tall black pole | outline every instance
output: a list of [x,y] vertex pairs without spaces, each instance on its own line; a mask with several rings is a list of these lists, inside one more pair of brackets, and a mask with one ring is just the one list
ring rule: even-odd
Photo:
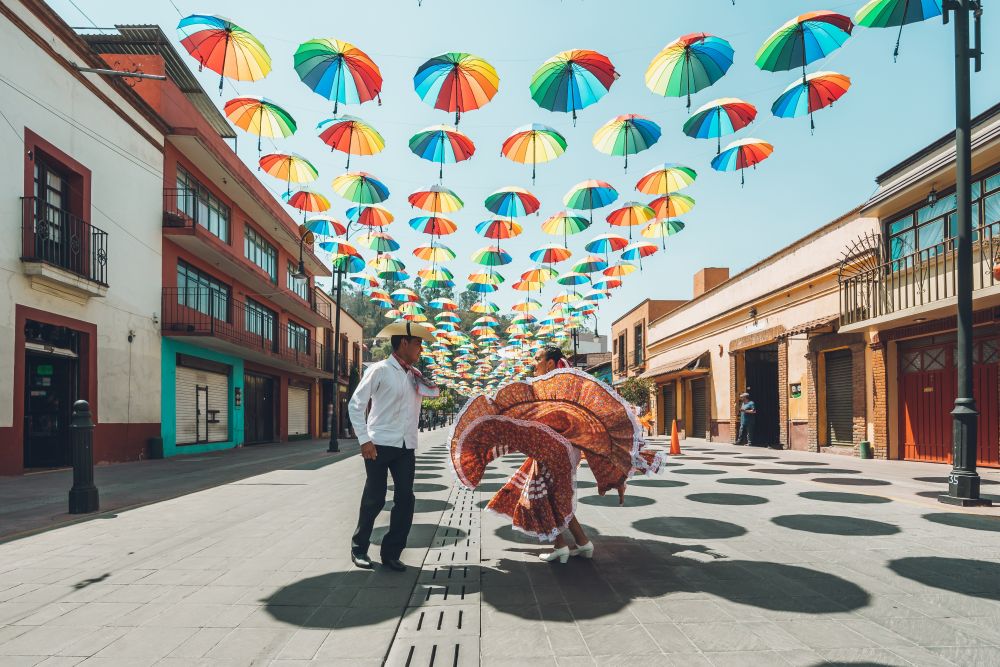
[[333,357],[333,393],[333,409],[330,422],[330,435],[328,452],[333,453],[339,452],[339,435],[340,427],[339,412],[340,406],[339,355],[341,302],[342,288],[342,268],[339,263],[335,275],[335,307]]
[[972,228],[971,211],[971,185],[970,36],[970,14],[974,4],[972,0],[953,0],[945,5],[945,11],[953,11],[955,48],[956,152],[957,227],[957,349],[956,354],[957,376],[957,395],[953,412],[953,467],[949,477],[948,493],[939,497],[940,502],[953,505],[970,506],[991,505],[990,501],[980,498],[980,478],[976,471],[977,445],[977,412],[973,392]]

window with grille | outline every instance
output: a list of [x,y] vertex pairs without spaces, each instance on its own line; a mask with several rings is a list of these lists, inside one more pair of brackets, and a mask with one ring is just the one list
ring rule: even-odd
[[247,224],[244,228],[244,256],[268,274],[273,284],[277,282],[277,249],[267,241],[254,229]]
[[189,173],[178,164],[177,168],[176,185],[178,192],[178,209],[221,240],[228,244],[230,240],[230,208],[225,204]]
[[288,340],[288,347],[293,350],[304,353],[308,351],[310,338],[308,329],[294,322],[289,322],[287,326]]
[[286,284],[287,288],[304,300],[308,302],[308,278],[296,276],[297,267],[293,262],[289,261],[287,265],[286,280]]
[[633,352],[634,364],[641,364],[644,360],[644,328],[643,323],[635,324],[634,331],[634,347]]
[[177,286],[178,304],[191,308],[197,311],[223,321],[229,322],[230,287],[179,259],[177,267]]

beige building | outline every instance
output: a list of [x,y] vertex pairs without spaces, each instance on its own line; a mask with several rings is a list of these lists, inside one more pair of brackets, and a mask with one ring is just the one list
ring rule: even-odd
[[679,300],[664,300],[646,299],[612,323],[612,357],[611,361],[613,384],[618,384],[626,379],[641,374],[645,366],[648,323],[685,303]]

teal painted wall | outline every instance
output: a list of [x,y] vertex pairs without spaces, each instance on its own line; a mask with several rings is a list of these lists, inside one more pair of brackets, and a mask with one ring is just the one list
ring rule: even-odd
[[[243,390],[244,367],[242,359],[210,350],[203,349],[179,339],[162,336],[161,436],[163,440],[164,456],[168,457],[183,454],[192,454],[225,449],[241,446],[244,441],[243,424],[243,408],[235,406],[235,389]],[[232,370],[229,391],[229,439],[224,442],[184,445],[178,446],[176,442],[176,389],[175,384],[176,356],[180,353],[231,366]]]

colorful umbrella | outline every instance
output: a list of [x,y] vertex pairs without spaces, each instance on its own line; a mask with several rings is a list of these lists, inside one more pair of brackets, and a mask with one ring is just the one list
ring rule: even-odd
[[332,183],[333,190],[343,198],[356,203],[365,205],[381,203],[389,197],[390,193],[386,185],[372,175],[366,172],[348,172],[335,178]]
[[564,153],[567,147],[567,142],[563,135],[549,126],[534,123],[516,128],[504,142],[501,148],[501,155],[515,162],[532,165],[532,184],[535,180],[536,165],[556,159]]
[[652,195],[661,195],[673,193],[690,185],[696,180],[697,174],[695,170],[682,165],[671,163],[664,163],[653,168],[640,178],[636,185],[636,190],[642,193]]
[[540,206],[539,199],[526,189],[514,186],[509,186],[500,189],[488,195],[484,201],[485,207],[494,214],[510,218],[517,217],[537,212]]
[[412,289],[406,288],[399,288],[390,293],[390,296],[392,300],[398,303],[409,302],[415,302],[419,301],[419,297]]
[[773,72],[790,70],[801,67],[804,81],[806,74],[805,69],[808,64],[825,57],[844,44],[850,36],[853,29],[853,23],[849,17],[831,11],[821,10],[803,14],[787,22],[771,35],[761,46],[755,58],[755,62],[760,69]]
[[588,50],[571,50],[559,53],[548,60],[534,73],[530,85],[531,97],[543,108],[558,112],[570,112],[575,126],[578,111],[599,101],[609,90],[612,84],[619,76],[610,60],[602,54]]
[[527,298],[522,302],[516,303],[511,308],[512,311],[525,313],[540,309],[542,306],[541,302],[534,299]]
[[566,260],[570,258],[572,254],[567,248],[557,244],[546,244],[528,254],[530,259],[535,262],[549,264],[558,263]]
[[572,267],[572,271],[578,273],[588,274],[603,270],[608,267],[608,263],[605,259],[595,255],[588,255]]
[[494,267],[509,264],[512,260],[510,255],[497,246],[489,246],[480,249],[472,255],[472,261],[479,265]]
[[614,289],[620,288],[623,284],[622,280],[615,278],[604,279],[593,283],[593,289],[595,290],[607,292]]
[[461,113],[480,108],[490,101],[498,92],[499,80],[497,72],[488,62],[472,54],[450,52],[432,58],[421,65],[414,76],[414,88],[420,98],[426,103],[437,109],[455,113],[455,124],[459,125]]
[[382,232],[372,232],[359,236],[355,241],[360,245],[368,249],[378,253],[393,252],[399,249],[400,245],[388,233]]
[[695,201],[692,197],[681,194],[667,194],[653,200],[649,205],[653,209],[655,218],[661,219],[678,217],[685,214],[693,209]]
[[331,269],[335,272],[347,274],[360,272],[364,269],[365,265],[364,261],[359,257],[355,255],[343,254],[345,255],[336,255],[331,258]]
[[570,271],[560,275],[556,278],[556,282],[562,285],[579,285],[588,283],[592,280],[588,275],[574,271]]
[[811,131],[815,129],[813,113],[831,105],[846,93],[852,84],[850,78],[842,74],[831,72],[815,72],[807,76],[804,82],[795,81],[775,101],[771,107],[773,115],[782,118],[791,118],[809,114]]
[[739,170],[741,175],[741,186],[744,182],[744,170],[748,167],[754,167],[759,163],[768,158],[773,153],[773,146],[769,143],[759,139],[750,138],[732,142],[729,146],[712,160],[711,167],[717,171],[730,171]]
[[733,63],[734,52],[729,42],[724,39],[705,33],[692,33],[681,37],[670,43],[654,57],[646,71],[645,80],[647,87],[653,92],[662,96],[687,97],[687,109],[691,107],[691,95],[715,83],[726,73]]
[[455,252],[445,245],[437,245],[433,244],[423,244],[418,246],[412,251],[414,255],[420,259],[434,263],[450,261],[456,257]]
[[271,59],[264,45],[249,32],[227,19],[218,16],[197,14],[182,18],[177,27],[178,36],[183,46],[199,63],[199,71],[206,67],[220,75],[219,86],[220,96],[225,76],[240,81],[255,81],[263,78],[271,71]]
[[564,247],[568,247],[568,235],[576,234],[590,227],[591,223],[588,219],[581,216],[572,215],[565,211],[560,211],[547,219],[541,226],[543,232],[552,235],[559,235],[563,236],[564,242]]
[[610,266],[602,271],[603,275],[611,277],[620,278],[628,275],[636,271],[636,266],[627,262],[620,262]]
[[[365,273],[354,275],[349,277],[350,281],[363,287],[364,288],[378,288],[381,283],[374,275]],[[377,289],[371,289],[368,294],[370,298],[377,301],[377,296],[381,296],[382,291]],[[389,299],[386,294],[386,299]]]
[[381,152],[385,146],[384,139],[378,131],[361,119],[350,116],[340,116],[322,121],[316,127],[321,130],[319,138],[333,150],[341,151],[347,155],[346,170],[350,168],[350,155],[370,156]]
[[685,228],[685,224],[679,220],[666,219],[662,220],[656,220],[649,223],[645,226],[641,232],[642,236],[648,238],[661,238],[661,247],[665,250],[665,238],[681,231]]
[[615,252],[621,250],[627,246],[629,242],[627,238],[614,234],[602,234],[595,237],[585,245],[585,251],[592,253],[604,253]]
[[344,241],[336,240],[327,240],[318,243],[318,247],[323,250],[334,255],[347,255],[360,257],[358,250],[351,244]]
[[618,192],[607,182],[591,179],[579,183],[571,188],[565,195],[563,199],[564,205],[572,209],[590,211],[590,222],[593,223],[593,210],[607,206],[614,202],[618,197]]
[[421,216],[410,219],[409,224],[416,231],[434,236],[438,236],[451,234],[457,231],[457,226],[454,222],[447,218],[439,216]]
[[853,21],[858,25],[870,28],[880,28],[899,27],[895,48],[893,55],[894,61],[898,58],[902,30],[904,25],[923,21],[941,15],[942,11],[942,0],[870,0],[857,11]]
[[439,164],[439,178],[443,178],[443,164],[463,161],[471,158],[475,151],[475,147],[471,139],[453,127],[442,125],[436,125],[424,129],[413,135],[409,141],[410,150],[420,158]]
[[496,286],[505,282],[505,278],[502,275],[491,270],[490,272],[476,272],[468,275],[468,280],[474,284],[487,284]]
[[330,201],[323,195],[307,188],[304,188],[287,196],[286,203],[291,206],[304,212],[320,213],[330,208]]
[[497,247],[500,247],[500,240],[516,237],[521,234],[523,229],[520,225],[512,220],[490,219],[477,224],[475,229],[477,233],[486,238],[497,240]]
[[619,115],[601,126],[595,133],[592,140],[593,146],[600,152],[614,156],[624,156],[625,169],[627,173],[628,161],[628,156],[648,149],[658,141],[661,135],[661,129],[656,123],[647,118],[633,114]]
[[688,137],[704,139],[717,138],[717,155],[721,150],[721,137],[735,132],[747,126],[756,118],[757,110],[753,105],[737,98],[722,98],[712,101],[699,108],[684,124],[683,131]]
[[361,104],[379,97],[383,82],[379,68],[366,53],[352,44],[334,39],[323,38],[310,40],[299,45],[294,55],[294,67],[300,79],[314,92],[334,102],[334,115],[340,104]]
[[472,305],[470,309],[472,312],[481,313],[495,313],[501,311],[498,305],[492,302],[486,301],[479,301]]
[[307,183],[316,180],[318,173],[314,165],[305,158],[296,154],[273,153],[262,156],[259,160],[259,168],[269,175],[286,181],[286,193],[290,191],[291,182],[300,183]]
[[449,213],[456,212],[465,206],[463,200],[453,191],[443,185],[433,185],[425,190],[416,191],[408,196],[409,203],[413,206],[432,213]]
[[629,228],[629,239],[631,239],[632,231],[633,226],[643,225],[657,216],[654,209],[647,205],[640,202],[633,201],[625,202],[623,206],[611,212],[606,218],[610,226],[624,226]]
[[230,99],[224,106],[224,112],[227,118],[240,128],[251,134],[256,134],[258,138],[258,154],[261,150],[261,137],[282,138],[292,135],[297,129],[296,123],[292,116],[281,107],[265,98],[244,97]]
[[339,220],[327,215],[316,215],[308,218],[304,223],[305,228],[317,235],[333,237],[343,235],[347,233],[347,228]]
[[381,205],[375,204],[352,207],[346,213],[350,221],[369,227],[383,227],[392,223],[394,219],[394,215]]
[[628,245],[623,251],[621,255],[622,259],[630,261],[638,261],[641,269],[641,260],[646,257],[653,255],[659,250],[655,244],[643,241],[637,241]]
[[[430,301],[429,305],[432,308],[444,311],[454,311],[458,310],[458,304],[453,299],[445,297],[439,297]],[[442,312],[439,316],[443,314]]]

